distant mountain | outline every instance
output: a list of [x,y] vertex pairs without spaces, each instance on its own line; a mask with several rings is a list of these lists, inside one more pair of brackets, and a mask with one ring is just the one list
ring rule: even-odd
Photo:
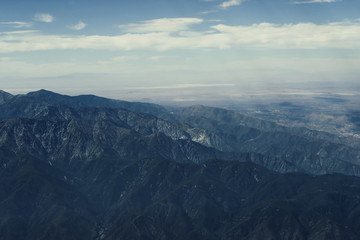
[[38,90],[40,91],[31,92],[27,94],[23,95],[17,95],[12,98],[5,104],[0,105],[0,118],[6,118],[24,116],[29,112],[45,106],[54,105],[63,105],[76,108],[83,107],[97,107],[116,108],[120,108],[127,109],[134,112],[150,113],[159,115],[166,112],[165,108],[154,104],[137,102],[135,103],[98,97],[93,95],[82,95],[73,97],[59,94],[50,91],[44,90]]
[[[221,239],[225,240],[286,239],[360,239],[360,177],[360,152],[357,144],[350,144],[342,138],[304,128],[287,128],[268,121],[249,117],[223,109],[200,106],[181,108],[168,108],[153,104],[125,102],[88,95],[74,97],[62,95],[44,90],[13,96],[0,91],[3,100],[0,104],[0,240],[18,240],[88,239],[93,240],[142,239]],[[334,172],[354,176],[330,174]]]
[[[235,132],[232,132],[241,128],[250,130],[255,129],[267,132],[280,132],[303,137],[310,141],[321,140],[329,141],[337,144],[344,143],[345,139],[325,132],[321,132],[305,128],[295,127],[287,127],[279,125],[273,122],[248,116],[229,110],[218,108],[198,105],[195,106],[180,108],[174,110],[179,121],[188,123],[196,127],[201,126],[205,129],[231,134]],[[352,144],[345,141],[346,145]]]
[[[148,140],[160,134],[170,138],[164,142],[170,143],[167,148],[163,146],[156,149],[168,149],[164,151],[150,151],[144,155],[137,155],[146,157],[161,156],[182,162],[188,161],[198,163],[212,159],[238,160],[240,161],[249,160],[275,171],[284,172],[300,171],[315,174],[322,174],[334,172],[360,176],[360,151],[359,146],[349,144],[341,138],[327,133],[315,131],[304,128],[287,128],[268,121],[245,116],[229,110],[200,106],[196,106],[184,108],[176,108],[169,110],[156,104],[134,103],[109,99],[88,95],[73,97],[58,94],[44,90],[22,95],[16,95],[4,104],[0,104],[0,119],[19,118],[25,118],[55,122],[75,120],[79,122],[78,126],[104,125],[111,131],[102,131],[103,139],[116,139],[109,124],[131,130],[128,135],[137,135]],[[106,145],[106,147],[118,152],[113,145]],[[86,132],[92,132],[92,129],[80,130]],[[154,149],[148,146],[142,149]],[[62,153],[69,156],[74,153]],[[185,148],[184,143],[188,146],[193,146]],[[89,140],[84,136],[84,141]]]
[[360,150],[359,146],[348,142],[348,139],[344,139],[328,133],[311,130],[304,128],[291,128],[278,125],[272,122],[245,116],[235,112],[223,109],[203,106],[191,106],[193,107],[180,108],[173,111],[178,121],[212,133],[212,135],[203,135],[200,139],[194,140],[206,146],[210,146],[222,151],[231,152],[253,152],[276,157],[292,164],[301,171],[316,174],[322,174],[332,172],[339,172],[354,175],[359,175],[358,166],[360,163]]

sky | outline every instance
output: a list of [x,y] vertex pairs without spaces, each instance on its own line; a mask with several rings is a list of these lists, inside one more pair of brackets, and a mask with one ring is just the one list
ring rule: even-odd
[[255,94],[267,91],[307,90],[324,89],[331,91],[347,86],[348,90],[358,93],[360,78],[360,1],[355,0],[170,0],[15,0],[0,0],[0,89],[16,94],[42,89],[73,95],[90,93],[108,97],[130,100],[160,100],[178,102],[194,101],[207,98],[235,98],[247,91]]

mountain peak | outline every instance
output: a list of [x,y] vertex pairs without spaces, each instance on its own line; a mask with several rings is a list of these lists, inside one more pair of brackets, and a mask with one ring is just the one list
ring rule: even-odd
[[65,104],[72,103],[72,97],[65,95],[59,94],[48,90],[42,89],[40,89],[40,90],[32,92],[30,92],[24,96],[26,97],[24,98],[30,98],[33,100],[38,101],[49,104]]
[[13,95],[9,93],[2,90],[0,90],[0,104],[4,103],[8,100],[13,97]]
[[49,95],[53,95],[62,96],[59,94],[45,89],[41,89],[37,91],[30,92],[26,95],[31,96],[36,96]]

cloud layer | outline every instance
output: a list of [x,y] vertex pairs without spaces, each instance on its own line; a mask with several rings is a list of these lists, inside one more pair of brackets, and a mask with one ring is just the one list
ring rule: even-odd
[[360,49],[360,21],[335,22],[319,25],[311,23],[286,24],[282,25],[267,23],[255,24],[248,26],[232,26],[221,24],[213,25],[206,31],[195,31],[191,30],[191,25],[203,22],[203,19],[191,18],[174,19],[155,19],[135,24],[123,25],[121,27],[125,32],[119,35],[111,36],[92,35],[88,36],[76,36],[46,35],[36,31],[20,31],[4,32],[0,33],[0,52],[14,52],[46,50],[87,49],[110,50],[153,50],[160,51],[184,49],[191,49],[195,50],[208,49],[229,49],[233,48],[256,49],[323,49],[327,48],[340,49]]

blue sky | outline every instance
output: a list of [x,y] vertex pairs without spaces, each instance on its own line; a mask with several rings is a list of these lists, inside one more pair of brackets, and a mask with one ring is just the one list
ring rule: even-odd
[[158,0],[125,0],[121,1],[107,0],[33,1],[25,0],[2,0],[0,4],[0,88],[13,93],[19,93],[43,88],[64,93],[75,94],[90,93],[132,100],[147,98],[177,101],[195,100],[201,96],[210,95],[236,97],[245,89],[260,92],[264,90],[294,86],[310,89],[314,84],[323,86],[346,83],[358,84],[360,74],[360,1],[354,0],[193,0],[172,1]]

